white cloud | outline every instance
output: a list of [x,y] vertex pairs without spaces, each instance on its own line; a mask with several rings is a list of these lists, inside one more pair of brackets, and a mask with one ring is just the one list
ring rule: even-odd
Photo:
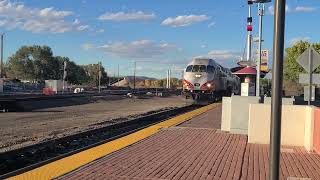
[[95,48],[93,44],[89,43],[85,43],[84,45],[83,43],[81,47],[85,50],[89,50]]
[[214,22],[210,22],[212,23],[208,24],[208,28],[214,27],[216,23]]
[[102,33],[106,31],[104,29],[100,29],[95,32],[100,33]]
[[[317,8],[311,7],[299,6],[292,8],[287,5],[286,6],[286,12],[288,13],[292,13],[307,12],[313,12],[317,10]],[[274,6],[269,6],[268,9],[269,14],[274,15]]]
[[9,29],[19,29],[34,32],[43,32],[58,33],[62,33],[72,31],[82,31],[88,29],[87,25],[81,25],[79,20],[76,19],[74,22],[67,22],[66,19],[74,14],[70,11],[62,11],[56,10],[52,7],[45,8],[41,9],[27,7],[21,3],[14,3],[9,0],[0,0],[0,26]]
[[177,51],[177,47],[174,45],[166,43],[159,43],[149,40],[140,40],[138,41],[125,42],[121,41],[114,42],[110,42],[104,45],[97,47],[97,49],[102,51],[113,56],[119,57],[122,58],[151,58],[160,57],[168,53]]
[[81,25],[77,27],[78,32],[79,31],[83,31],[88,30],[90,26],[88,25]]
[[203,44],[202,46],[201,44],[201,48],[207,48],[207,45]]
[[312,12],[317,10],[317,8],[311,7],[307,7],[299,6],[295,8],[295,11],[298,12]]
[[237,60],[241,57],[239,52],[237,52],[226,50],[213,50],[208,53],[208,56],[214,59],[223,60],[231,60],[235,59]]
[[80,20],[79,19],[75,19],[73,23],[75,25],[79,25],[80,24]]
[[198,22],[202,22],[207,20],[210,19],[208,16],[204,15],[181,15],[183,16],[178,16],[174,18],[170,17],[166,19],[162,22],[162,25],[170,26],[175,27],[182,27],[191,25]]
[[127,12],[129,13],[123,12],[111,13],[107,12],[99,17],[98,19],[104,21],[140,21],[147,21],[152,20],[156,18],[156,16],[154,13],[148,14],[145,13],[141,11],[138,11],[134,12]]
[[289,40],[290,45],[293,45],[299,42],[300,41],[307,41],[311,39],[310,37],[296,37]]

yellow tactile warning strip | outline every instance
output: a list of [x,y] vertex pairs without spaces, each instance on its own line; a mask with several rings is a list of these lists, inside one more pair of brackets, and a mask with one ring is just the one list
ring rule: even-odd
[[168,128],[174,126],[206,112],[211,109],[216,107],[220,104],[212,104],[178,116],[168,120],[149,127],[131,134],[123,137],[98,146],[67,157],[48,164],[35,169],[13,177],[9,178],[10,179],[40,180],[47,179],[52,179],[58,177],[78,168],[91,162],[97,159],[112,153],[123,148],[133,144],[158,132],[163,128]]

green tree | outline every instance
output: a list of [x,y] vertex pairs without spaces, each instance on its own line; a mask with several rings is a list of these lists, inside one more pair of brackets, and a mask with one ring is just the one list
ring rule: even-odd
[[[298,82],[300,72],[301,73],[306,73],[304,69],[296,62],[297,58],[307,49],[311,46],[313,46],[319,53],[320,51],[320,43],[312,44],[311,44],[307,42],[301,41],[291,46],[293,47],[286,48],[286,58],[284,64],[284,79],[287,80],[295,82]],[[320,73],[320,68],[317,68],[315,72],[318,73]]]
[[32,46],[24,46],[19,49],[15,54],[8,58],[7,67],[7,73],[9,77],[14,78],[29,80],[33,80],[42,81],[46,79],[56,79],[57,77],[58,66],[58,62],[54,60],[52,51],[50,47],[46,46],[39,46],[36,45]]
[[[78,65],[67,57],[53,56],[53,53],[50,47],[46,46],[41,46],[36,45],[32,46],[22,46],[16,53],[9,57],[6,66],[6,76],[13,79],[17,79],[42,81],[50,79],[63,80],[63,70],[64,62],[67,62],[67,75],[66,79],[69,83],[74,84],[81,84],[98,85],[98,76],[99,72],[98,68],[98,64],[93,64],[81,66]],[[102,85],[107,83],[108,79],[107,74],[103,66],[101,67],[102,73],[101,79]]]
[[[311,44],[309,43],[304,41],[300,41],[292,46],[293,47],[286,48],[286,58],[284,64],[284,89],[285,91],[290,93],[290,95],[297,95],[301,94],[303,90],[303,86],[298,82],[299,80],[299,74],[303,73],[307,73],[306,72],[296,61],[299,56],[307,49],[311,46],[314,47],[316,51],[320,52],[320,43]],[[315,69],[315,73],[320,73],[320,68]]]
[[6,65],[7,69],[7,73],[8,77],[12,78],[21,79],[34,80],[35,78],[34,65],[32,60],[31,55],[30,47],[24,46],[23,46],[13,55],[10,57],[9,57]]
[[[83,68],[85,72],[87,77],[86,84],[91,85],[98,86],[99,74],[99,65],[97,64],[90,64],[88,65],[84,65]],[[101,67],[101,85],[106,85],[108,81],[107,72],[106,74],[105,69],[102,65]]]

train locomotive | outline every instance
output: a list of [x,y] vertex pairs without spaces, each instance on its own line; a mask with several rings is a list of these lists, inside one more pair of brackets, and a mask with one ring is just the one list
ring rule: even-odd
[[187,99],[191,99],[197,101],[197,102],[202,101],[211,101],[213,102],[219,100],[223,96],[230,96],[233,94],[240,94],[240,78],[232,73],[228,68],[225,68],[212,59],[206,58],[194,58],[187,66],[184,72],[183,89],[183,93]]

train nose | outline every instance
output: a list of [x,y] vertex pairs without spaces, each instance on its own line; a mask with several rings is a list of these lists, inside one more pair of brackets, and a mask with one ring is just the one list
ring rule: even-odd
[[194,85],[188,81],[184,79],[183,83],[183,87],[184,89],[193,90],[194,89]]

